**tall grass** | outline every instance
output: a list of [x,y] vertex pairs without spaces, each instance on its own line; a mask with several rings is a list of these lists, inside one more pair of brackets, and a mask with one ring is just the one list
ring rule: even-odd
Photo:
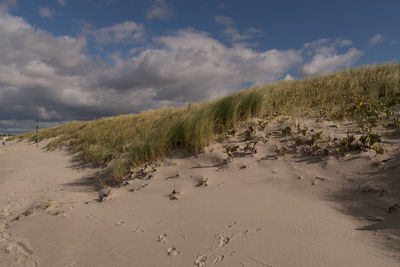
[[[386,107],[400,103],[400,63],[366,66],[353,69],[347,69],[331,74],[307,78],[302,80],[282,81],[255,87],[208,102],[190,105],[182,108],[168,108],[136,114],[122,115],[85,122],[75,122],[51,128],[40,130],[40,140],[55,137],[46,147],[50,149],[62,146],[68,146],[74,152],[80,153],[84,161],[99,164],[111,163],[114,175],[113,182],[119,183],[127,173],[129,168],[167,154],[176,149],[182,149],[188,152],[198,152],[220,135],[233,127],[240,121],[252,117],[258,117],[284,115],[315,115],[333,119],[353,118],[354,114],[354,107],[363,102],[371,103],[380,107]],[[35,139],[35,133],[31,132],[18,136],[22,138]]]

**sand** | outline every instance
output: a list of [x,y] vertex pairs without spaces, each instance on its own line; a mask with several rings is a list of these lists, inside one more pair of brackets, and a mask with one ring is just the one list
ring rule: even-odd
[[[100,170],[80,165],[72,155],[60,150],[48,152],[42,149],[45,143],[41,143],[39,149],[27,142],[10,142],[0,150],[0,266],[390,266],[400,266],[399,239],[400,213],[393,204],[400,204],[400,140],[398,135],[384,137],[385,154],[378,155],[373,151],[354,151],[344,156],[305,155],[301,146],[294,147],[295,136],[279,131],[285,123],[284,119],[268,126],[269,137],[256,145],[257,152],[234,152],[232,160],[227,163],[226,145],[239,145],[242,149],[247,143],[240,134],[210,146],[197,156],[178,153],[159,160],[142,171],[135,169],[126,184],[118,188],[107,188],[100,192],[93,185]],[[316,122],[310,119],[300,122],[310,129],[321,129],[333,136],[345,136],[348,131],[356,128],[350,123]],[[288,147],[288,153],[277,156],[275,149]]]

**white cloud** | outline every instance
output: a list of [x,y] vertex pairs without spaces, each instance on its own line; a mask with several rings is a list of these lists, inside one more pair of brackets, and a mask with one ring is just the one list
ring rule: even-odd
[[234,26],[234,22],[231,17],[223,16],[215,16],[214,19],[217,23],[224,26],[224,34],[228,37],[234,42],[246,40],[254,38],[254,37],[262,35],[262,31],[252,27],[244,31],[244,33],[240,33]]
[[344,47],[353,45],[353,41],[351,40],[338,38],[338,39],[335,40],[334,43],[335,46]]
[[[302,58],[298,51],[290,50],[277,50],[257,51],[243,45],[228,47],[204,33],[189,29],[179,31],[172,35],[161,36],[148,46],[136,51],[131,57],[123,58],[115,55],[115,63],[112,67],[100,61],[94,62],[84,54],[87,48],[85,38],[76,38],[65,36],[58,37],[32,27],[21,18],[0,12],[0,89],[0,120],[33,120],[37,119],[51,122],[89,119],[116,114],[136,112],[168,106],[180,106],[192,101],[200,101],[219,96],[240,89],[243,83],[255,84],[276,80],[300,63]],[[120,40],[126,40],[125,35],[118,36],[115,25],[101,31],[105,37],[100,41],[109,41],[111,37]]]
[[[303,50],[279,50],[275,49],[258,51],[245,44],[225,45],[208,34],[191,29],[180,30],[172,34],[167,34],[156,38],[145,46],[138,49],[132,48],[132,54],[126,58],[114,52],[113,58],[116,63],[111,66],[100,60],[93,61],[86,54],[87,42],[85,37],[56,36],[31,26],[24,19],[0,11],[0,129],[25,129],[29,123],[37,119],[54,124],[58,122],[92,119],[116,114],[138,112],[148,109],[155,109],[167,106],[182,106],[191,101],[201,101],[239,90],[243,84],[259,84],[292,77],[286,74],[297,68],[302,68],[305,75],[331,70],[353,62],[361,52],[352,47],[345,53],[338,53],[335,46],[328,40],[320,40],[306,44]],[[143,26],[134,22],[125,22],[100,29],[88,28],[98,35],[97,42],[101,43],[137,41],[143,33]],[[2,126],[2,121],[14,121],[12,126]],[[305,56],[310,59],[303,65]],[[21,120],[21,126],[16,122]]]
[[153,3],[151,7],[147,10],[146,15],[148,19],[167,19],[171,17],[173,13],[172,7],[165,1],[167,0],[152,0]]
[[10,9],[10,8],[14,8],[17,7],[17,0],[2,0],[0,4],[0,12],[2,11],[6,11]]
[[47,7],[39,7],[39,15],[43,18],[50,18],[54,16],[55,15],[55,11]]
[[[340,68],[351,66],[353,64],[361,57],[363,53],[359,50],[355,48],[350,48],[344,53],[338,53],[337,47],[343,47],[343,42],[337,40],[331,43],[329,39],[318,39],[318,40],[304,44],[305,52],[308,57],[310,57],[310,61],[306,63],[300,67],[300,71],[302,75],[312,75],[325,73],[334,71]],[[351,40],[346,40],[344,44],[347,45],[351,43]]]
[[384,41],[384,36],[381,34],[377,34],[373,36],[368,42],[370,46],[374,46]]
[[65,0],[57,0],[57,2],[60,6],[65,7],[65,3],[66,5]]
[[27,23],[20,17],[15,17],[7,15],[7,14],[0,11],[0,31],[4,33],[5,34],[11,34],[19,31],[32,29],[31,28],[31,26]]
[[286,81],[293,80],[294,80],[294,77],[289,74],[286,74],[284,78],[282,79]]
[[108,27],[97,29],[89,25],[85,25],[83,29],[83,33],[94,39],[97,43],[101,44],[120,43],[129,43],[141,41],[144,36],[144,25],[130,21],[126,21],[121,23]]

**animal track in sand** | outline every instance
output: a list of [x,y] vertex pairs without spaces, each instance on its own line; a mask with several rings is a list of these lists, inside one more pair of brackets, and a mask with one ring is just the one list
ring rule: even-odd
[[214,259],[213,264],[215,265],[220,262],[224,259],[224,255],[218,255],[220,256],[216,256]]
[[196,266],[201,267],[205,267],[205,263],[206,263],[208,257],[205,255],[201,255],[197,257],[196,256],[194,263]]
[[178,172],[176,172],[176,173],[167,177],[166,179],[172,179],[179,178],[180,177],[180,173]]
[[157,239],[158,242],[165,242],[167,239],[167,234],[162,234],[158,236]]
[[231,236],[224,236],[221,234],[220,233],[216,234],[216,236],[218,239],[218,245],[211,248],[213,250],[217,250],[215,249],[221,248],[227,245],[232,241],[244,235],[247,237],[246,235],[249,233],[249,230],[243,230]]
[[221,248],[228,244],[231,240],[231,237],[227,236],[225,237],[220,234],[219,233],[218,240],[218,246]]
[[121,226],[125,226],[125,221],[118,221],[120,222],[116,222],[115,225],[121,227]]
[[23,211],[22,215],[27,216],[34,214],[34,212],[39,211],[44,211],[48,209],[51,206],[50,201],[44,201],[46,202],[41,202],[38,204],[29,208],[24,212]]
[[142,183],[144,184],[134,185],[133,188],[129,189],[130,192],[135,192],[139,191],[148,186],[148,183]]
[[230,228],[231,228],[238,223],[236,222],[238,221],[233,221],[233,222],[225,227]]
[[[50,206],[45,210],[46,212],[47,213],[51,215],[56,216],[68,217],[70,214],[66,212],[66,210],[63,204],[65,203],[56,203],[50,202]],[[70,211],[73,208],[71,207],[70,207],[66,209]]]
[[24,255],[26,255],[24,256],[33,254],[33,250],[23,243],[21,242],[15,242],[11,241],[5,248],[5,251],[8,253],[19,253]]
[[233,235],[231,238],[233,240],[243,235],[247,235],[249,232],[250,231],[246,229],[246,230],[241,231]]
[[0,219],[5,219],[11,215],[10,210],[9,212],[9,208],[10,204],[7,208],[4,208],[0,214]]
[[180,199],[180,193],[178,191],[174,190],[168,195],[168,196],[170,200],[176,200]]
[[198,184],[197,182],[196,187],[208,186],[208,178],[205,178],[203,177],[198,179]]
[[5,243],[3,250],[5,253],[14,255],[15,256],[16,266],[37,266],[37,262],[32,258],[33,252],[32,248],[20,241],[11,241],[9,238]]
[[170,256],[176,256],[180,254],[180,250],[179,252],[175,247],[171,247],[167,249],[167,255]]

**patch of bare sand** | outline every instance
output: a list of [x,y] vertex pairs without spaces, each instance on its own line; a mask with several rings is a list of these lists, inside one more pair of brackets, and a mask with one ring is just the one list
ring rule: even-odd
[[[70,156],[60,151],[44,152],[27,143],[13,143],[8,145],[8,150],[0,153],[0,209],[3,213],[0,223],[1,239],[0,265],[79,266],[383,266],[399,266],[398,234],[400,223],[400,210],[388,212],[388,208],[399,202],[399,188],[400,144],[398,136],[384,137],[385,155],[378,155],[370,151],[349,153],[345,155],[309,155],[304,153],[304,147],[295,144],[298,135],[283,133],[288,121],[280,120],[262,130],[257,130],[255,135],[266,137],[256,144],[256,150],[244,149],[250,141],[244,141],[244,135],[238,134],[225,141],[211,146],[195,157],[177,154],[136,172],[121,188],[114,188],[99,201],[98,195],[87,181],[97,170],[71,168]],[[310,132],[322,130],[327,135],[342,137],[354,128],[351,124],[316,123],[311,120],[301,122]],[[228,161],[226,145],[239,145],[238,149]],[[287,146],[287,152],[280,155],[275,150]]]

